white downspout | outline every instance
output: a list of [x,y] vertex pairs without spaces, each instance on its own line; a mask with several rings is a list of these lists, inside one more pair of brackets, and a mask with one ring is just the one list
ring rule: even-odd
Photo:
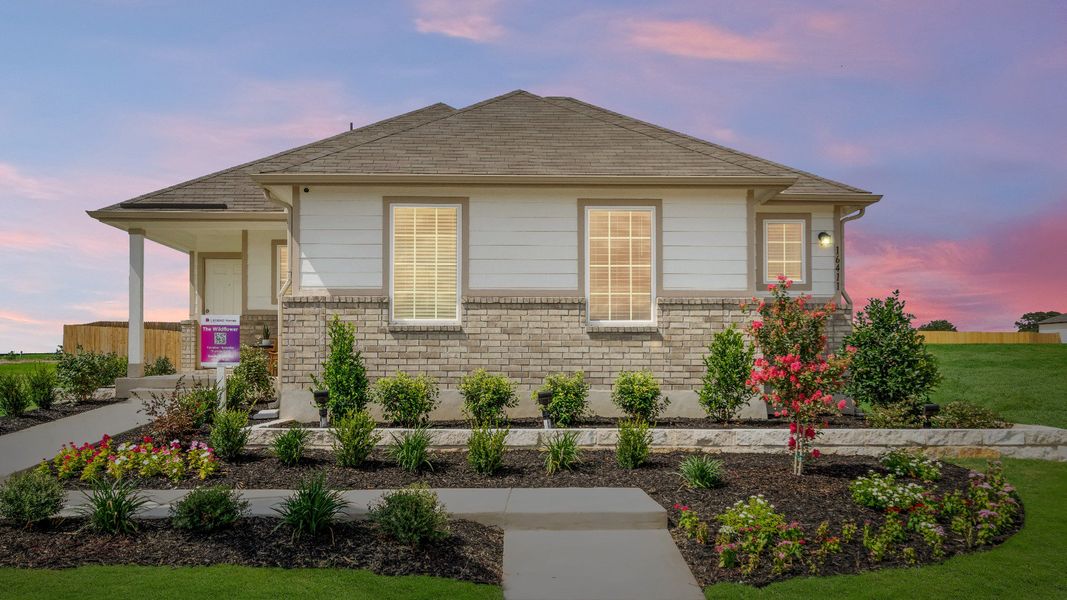
[[861,207],[857,211],[841,217],[840,220],[840,235],[839,246],[841,250],[840,267],[839,279],[840,283],[840,287],[839,291],[849,310],[853,309],[853,302],[845,288],[845,255],[844,251],[845,235],[844,223],[864,217],[866,207]]

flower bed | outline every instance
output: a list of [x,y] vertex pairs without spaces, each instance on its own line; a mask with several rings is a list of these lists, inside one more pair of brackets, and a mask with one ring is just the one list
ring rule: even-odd
[[64,445],[49,463],[42,463],[38,468],[47,471],[62,480],[73,479],[86,482],[105,476],[115,479],[121,479],[136,476],[143,479],[165,477],[173,481],[180,481],[188,477],[204,480],[217,471],[219,464],[212,448],[205,443],[193,440],[185,447],[178,439],[167,443],[157,443],[148,435],[137,441],[116,443],[110,436],[105,435],[99,442],[77,445],[73,442]]

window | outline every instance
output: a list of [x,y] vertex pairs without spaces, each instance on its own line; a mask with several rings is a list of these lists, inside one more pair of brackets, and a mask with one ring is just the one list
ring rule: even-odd
[[392,318],[396,321],[458,321],[458,228],[459,206],[445,206],[393,205],[392,210],[392,259],[391,294]]
[[652,227],[654,212],[652,208],[630,209],[612,209],[588,208],[586,215],[587,241],[587,279],[589,320],[593,322],[653,322],[653,241]]
[[804,282],[805,265],[804,260],[805,238],[805,221],[799,220],[765,220],[763,233],[765,262],[764,277],[764,283],[774,282],[780,274],[798,282]]
[[278,295],[282,285],[289,277],[289,255],[286,241],[277,240],[272,243],[273,256],[272,271],[272,285],[271,296],[274,304],[278,304]]

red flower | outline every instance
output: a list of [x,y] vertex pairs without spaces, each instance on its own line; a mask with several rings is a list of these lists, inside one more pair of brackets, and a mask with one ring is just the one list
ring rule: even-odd
[[814,458],[818,458],[821,456],[821,452],[817,449],[813,449],[810,455]]

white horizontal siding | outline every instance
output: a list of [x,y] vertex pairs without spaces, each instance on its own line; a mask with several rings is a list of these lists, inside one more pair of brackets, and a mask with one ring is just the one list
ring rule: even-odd
[[665,291],[746,290],[748,285],[747,272],[747,202],[743,192],[710,192],[681,194],[664,198],[662,222],[663,228],[662,250],[663,286]]
[[469,287],[475,290],[506,289],[577,289],[577,201],[574,196],[564,197],[542,194],[538,200],[512,192],[498,196],[491,194],[471,198],[469,205]]
[[367,194],[345,189],[321,187],[301,195],[299,222],[301,288],[311,291],[324,288],[379,288],[383,286],[382,266],[383,238],[382,199],[380,195]]

